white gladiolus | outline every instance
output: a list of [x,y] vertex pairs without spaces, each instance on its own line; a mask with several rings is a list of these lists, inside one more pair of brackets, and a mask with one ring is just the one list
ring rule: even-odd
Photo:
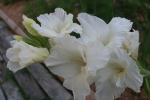
[[56,44],[53,48],[51,52],[51,54],[45,62],[45,63],[51,71],[55,74],[64,78],[64,86],[69,89],[73,91],[74,97],[75,100],[85,100],[85,96],[89,95],[90,91],[89,85],[93,83],[94,81],[95,74],[96,70],[101,68],[104,67],[107,62],[107,61],[109,58],[107,52],[105,53],[107,54],[102,54],[103,46],[100,45],[100,43],[95,42],[88,45],[89,46],[83,44],[77,39],[73,37],[66,37],[62,38],[56,39]]
[[124,51],[120,49],[121,50],[117,49],[119,50],[114,50],[111,54],[111,56],[110,60],[107,65],[107,66],[97,71],[97,76],[95,84],[96,84],[96,100],[113,100],[119,97],[127,87],[130,88],[136,92],[140,92],[140,88],[142,85],[143,81],[143,77],[140,73],[137,65],[135,61],[130,58]]
[[93,40],[97,39],[101,42],[107,47],[113,48],[116,47],[122,48],[135,58],[137,58],[138,53],[139,39],[139,35],[138,31],[130,32],[133,23],[126,19],[125,18],[115,17],[107,24],[102,20],[99,18],[95,16],[90,15],[86,13],[81,13],[78,15],[78,19],[81,24],[81,25],[83,28],[83,34],[81,34],[81,39],[82,41],[88,43],[86,42],[95,41]]
[[112,31],[112,33],[115,33],[115,36],[120,35],[122,35],[124,39],[125,40],[121,41],[122,46],[120,47],[123,48],[132,58],[137,59],[138,55],[138,51],[139,45],[140,44],[139,41],[139,32],[134,30],[132,31],[134,32],[130,32],[133,23],[126,19],[124,18],[116,17],[114,18],[110,21],[109,26]]
[[54,37],[62,37],[62,36],[70,34],[71,32],[82,33],[82,28],[80,27],[81,26],[75,23],[73,23],[73,16],[72,14],[68,14],[61,8],[56,8],[54,13],[39,15],[41,16],[37,17],[37,19],[41,24],[41,26],[37,24],[33,24],[33,28],[35,28],[39,33],[40,34],[43,36],[51,38]]
[[[96,69],[96,79],[95,83],[96,87],[96,100],[112,100],[120,96],[123,91],[124,91],[126,87],[130,88],[137,92],[139,92],[143,81],[143,78],[139,71],[138,67],[135,61],[131,58],[137,59],[138,54],[139,40],[139,35],[138,31],[136,31],[130,32],[130,31],[132,27],[132,22],[124,18],[116,17],[114,18],[107,24],[102,20],[95,16],[90,15],[85,13],[81,13],[78,15],[78,19],[83,29],[83,34],[82,32],[80,40],[88,45],[92,42],[96,40],[97,42],[97,40],[104,45],[105,50],[101,51],[102,52],[109,52],[110,56],[109,61],[108,61],[106,66],[102,68]],[[97,65],[97,62],[92,65]]]
[[[23,15],[23,23],[25,27],[30,34],[25,37],[15,36],[15,41],[11,41],[12,47],[7,50],[6,55],[9,60],[7,66],[11,71],[15,72],[26,67],[31,64],[39,62],[44,62],[48,69],[54,74],[63,78],[63,86],[72,91],[74,96],[74,100],[86,100],[87,96],[91,93],[95,94],[95,100],[113,100],[117,98],[124,92],[126,88],[130,88],[136,92],[140,92],[140,88],[143,83],[143,77],[148,75],[149,71],[148,71],[141,66],[139,71],[137,63],[139,44],[139,32],[131,28],[134,23],[127,19],[119,17],[115,17],[107,24],[101,19],[95,16],[90,15],[86,13],[80,13],[77,18],[80,24],[74,23],[72,14],[68,14],[61,8],[56,8],[54,13],[40,15],[37,19],[40,23],[40,25],[33,20]],[[80,36],[77,38],[71,35],[72,31],[73,32],[79,33]],[[30,45],[33,41],[34,46]],[[142,71],[143,76],[140,73],[141,69]],[[91,90],[90,85],[92,88]]]
[[11,71],[15,72],[29,65],[37,62],[41,62],[47,58],[49,54],[48,50],[45,48],[40,48],[34,47],[22,41],[14,41],[16,40],[12,41],[11,40],[12,48],[10,48],[7,50],[6,55],[9,60],[7,65],[7,69],[8,67]]

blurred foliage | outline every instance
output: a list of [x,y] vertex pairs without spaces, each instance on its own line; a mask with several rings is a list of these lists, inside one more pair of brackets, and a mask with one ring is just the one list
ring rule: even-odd
[[[150,0],[32,0],[26,4],[25,10],[25,14],[29,17],[34,18],[34,19],[39,15],[43,13],[48,13],[53,12],[56,7],[60,7],[65,9],[67,12],[72,13],[76,16],[79,12],[85,12],[98,16],[108,22],[110,21],[112,17],[119,16],[127,18],[133,21],[134,23],[133,27],[135,28],[133,29],[138,29],[140,32],[140,43],[141,41],[139,52],[139,59],[143,67],[144,65],[145,67],[145,68],[150,70]],[[146,78],[148,79],[145,79],[144,83],[147,90],[146,91],[150,93],[150,78]]]
[[0,2],[3,2],[1,3],[8,5],[6,4],[11,4],[16,2],[20,0],[0,0]]
[[80,12],[86,12],[94,15],[99,16],[106,21],[108,21],[112,18],[113,14],[113,1],[111,0],[46,0],[51,3],[52,3],[51,6],[52,9],[55,9],[56,7],[60,7],[65,9],[67,12],[72,13],[75,15],[76,15]]
[[41,14],[50,12],[52,8],[50,7],[46,0],[32,0],[27,2],[24,10],[24,14],[31,18],[36,19],[36,17],[40,15]]

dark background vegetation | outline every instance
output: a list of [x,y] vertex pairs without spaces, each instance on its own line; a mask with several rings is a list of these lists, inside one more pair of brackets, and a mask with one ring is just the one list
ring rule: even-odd
[[[43,13],[48,13],[53,12],[56,7],[60,7],[65,9],[67,12],[72,13],[76,16],[79,12],[86,12],[97,16],[103,19],[107,22],[109,22],[112,18],[113,17],[118,16],[127,18],[134,22],[133,28],[139,30],[140,32],[140,43],[141,41],[139,52],[139,59],[142,64],[145,68],[150,70],[150,0],[26,0],[27,2],[25,5],[24,13],[29,17],[36,19],[37,16]],[[150,78],[148,78],[147,81],[144,81],[144,86],[148,94],[150,94]],[[2,1],[6,4],[13,3],[18,0],[0,0],[1,1]]]

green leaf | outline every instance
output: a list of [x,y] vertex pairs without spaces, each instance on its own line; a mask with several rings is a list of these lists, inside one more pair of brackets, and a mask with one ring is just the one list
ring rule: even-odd
[[34,35],[28,33],[26,37],[22,38],[24,39],[22,40],[30,45],[37,47],[46,48],[50,51],[51,45],[50,47],[49,39],[47,37],[43,37],[39,35],[34,36]]
[[145,78],[144,81],[144,88],[147,93],[147,94],[149,97],[150,100],[150,81],[149,83],[148,78]]

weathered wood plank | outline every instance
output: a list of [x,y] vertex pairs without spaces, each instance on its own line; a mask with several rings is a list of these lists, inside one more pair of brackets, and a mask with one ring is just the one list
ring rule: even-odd
[[16,34],[25,35],[25,34],[19,26],[18,28],[18,25],[12,20],[0,9],[0,18],[2,18],[8,25]]
[[0,17],[0,29],[1,29],[5,27],[7,27],[7,25]]
[[1,62],[0,63],[0,84],[4,81],[5,77],[5,68]]
[[6,94],[7,98],[7,100],[24,100],[22,95],[19,89],[13,80],[9,79],[11,80],[6,81],[3,85],[2,83],[2,87],[3,89]]
[[44,100],[46,97],[42,90],[40,88],[35,81],[31,76],[32,75],[29,75],[28,71],[26,69],[22,69],[24,70],[21,70],[16,73],[15,72],[15,76],[14,74],[15,78],[20,86],[27,95],[30,100]]
[[6,71],[6,67],[2,65],[6,64],[5,63],[4,59],[3,58],[3,52],[1,48],[1,45],[0,47],[0,83],[2,83],[5,79]]
[[1,43],[0,41],[0,47],[2,47],[2,49],[6,49],[5,50],[9,48],[10,46],[10,40],[13,40],[13,37],[9,34],[11,34],[10,30],[9,32],[7,28],[4,28],[0,30],[0,39]]
[[71,97],[71,93],[70,95],[67,90],[64,89],[64,87],[62,87],[60,83],[54,79],[52,75],[49,74],[49,73],[42,65],[38,64],[34,64],[27,68],[29,71],[34,77],[41,86],[45,91],[52,99],[53,100],[61,100],[59,99],[64,100],[73,100],[72,95]]
[[0,87],[0,100],[6,100],[2,90]]

